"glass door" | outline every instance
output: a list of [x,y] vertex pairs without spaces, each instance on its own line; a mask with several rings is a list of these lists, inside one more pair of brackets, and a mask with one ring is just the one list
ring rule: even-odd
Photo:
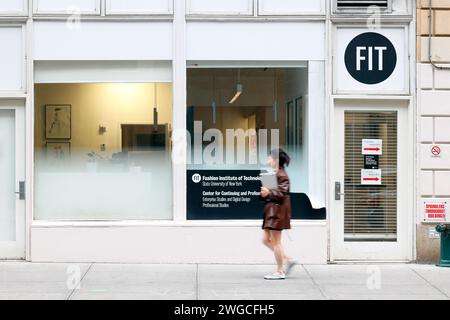
[[25,259],[25,253],[25,172],[24,157],[25,153],[24,124],[24,107],[10,108],[0,107],[0,209],[0,259]]
[[331,224],[332,242],[332,260],[409,260],[411,250],[410,245],[409,229],[411,210],[409,205],[413,201],[408,199],[408,145],[407,108],[388,108],[336,107],[333,136],[333,176]]

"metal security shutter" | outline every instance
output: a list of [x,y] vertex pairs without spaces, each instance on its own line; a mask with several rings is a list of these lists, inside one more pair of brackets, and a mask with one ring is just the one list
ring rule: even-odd
[[[357,112],[345,111],[345,158],[344,185],[345,189],[344,208],[344,227],[345,241],[397,241],[397,235],[397,125],[398,117],[397,112]],[[379,158],[379,167],[382,171],[381,185],[361,185],[361,171],[364,167],[364,157],[362,153],[362,139],[382,139],[383,143],[382,147],[383,153]]]
[[389,0],[337,0],[337,9],[363,9],[367,8],[371,6],[377,6],[382,9],[387,9],[389,4]]

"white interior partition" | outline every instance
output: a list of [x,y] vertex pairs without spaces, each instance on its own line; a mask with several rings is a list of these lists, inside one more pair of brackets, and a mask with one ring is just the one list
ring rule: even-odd
[[100,14],[100,9],[101,1],[99,0],[40,0],[33,0],[33,12],[36,14],[70,14],[74,13],[87,14]]
[[139,83],[144,83],[163,82],[167,83],[172,82],[172,67],[170,61],[35,61],[34,67],[35,83],[110,83],[114,82]]
[[173,0],[154,0],[150,1],[142,0],[129,0],[125,1],[121,0],[106,0],[106,15],[112,15],[131,14],[135,15],[158,14],[164,14],[166,15],[173,14]]
[[24,91],[25,85],[25,59],[24,36],[23,26],[19,25],[0,25],[0,41],[2,49],[0,51],[0,91]]
[[34,60],[172,60],[172,22],[149,22],[126,22],[116,23],[112,21],[85,21],[76,28],[70,27],[66,21],[35,21],[34,26]]
[[325,85],[325,65],[324,61],[310,61],[308,71],[308,95],[306,100],[308,112],[307,114],[308,122],[307,143],[309,144],[308,148],[309,190],[309,195],[314,208],[326,207],[326,142],[326,128]]
[[229,0],[225,1],[221,0],[187,0],[187,14],[205,14],[228,15],[253,15],[253,0]]

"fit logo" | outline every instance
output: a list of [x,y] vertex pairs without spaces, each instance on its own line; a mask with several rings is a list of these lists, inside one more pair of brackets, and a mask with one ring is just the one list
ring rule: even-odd
[[397,54],[395,48],[389,39],[378,33],[372,32],[368,32],[359,35],[352,40],[347,47],[345,54],[345,63],[347,70],[352,77],[359,82],[372,85],[383,82],[389,78],[395,70],[397,62]]
[[[383,71],[383,67],[384,53],[387,49],[387,47],[357,47],[356,50],[357,50],[356,59],[357,71],[361,71],[361,62],[366,60],[368,61],[367,65],[368,71],[373,71],[374,65],[373,57],[374,53],[374,50],[378,52],[378,71]],[[367,58],[365,54],[365,53],[367,52]]]
[[192,177],[192,181],[195,183],[200,183],[202,179],[200,174],[194,174]]

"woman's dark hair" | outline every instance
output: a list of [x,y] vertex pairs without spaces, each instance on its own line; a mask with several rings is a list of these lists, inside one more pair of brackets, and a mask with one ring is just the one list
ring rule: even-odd
[[273,149],[270,154],[270,156],[274,159],[278,159],[279,161],[279,166],[283,168],[290,165],[290,158],[288,154],[282,149],[281,148],[279,149]]

